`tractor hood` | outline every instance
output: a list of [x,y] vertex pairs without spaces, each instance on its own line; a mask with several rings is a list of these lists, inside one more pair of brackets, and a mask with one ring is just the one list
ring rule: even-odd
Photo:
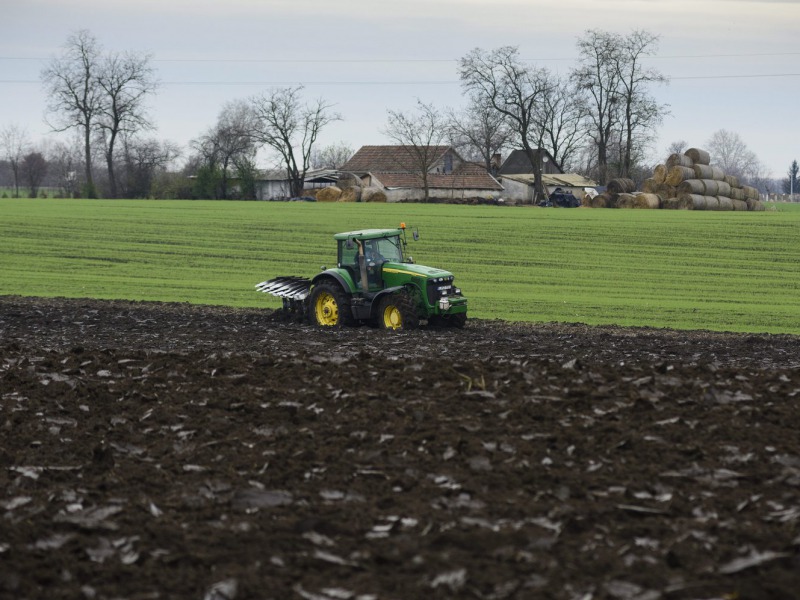
[[453,274],[448,271],[417,264],[405,263],[388,262],[383,264],[382,268],[384,273],[389,274],[403,275],[428,279],[452,278]]

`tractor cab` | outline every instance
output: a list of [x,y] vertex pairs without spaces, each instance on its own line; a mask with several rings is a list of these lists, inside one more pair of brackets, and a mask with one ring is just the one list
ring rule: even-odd
[[382,274],[383,265],[387,263],[410,263],[411,259],[405,259],[403,252],[405,244],[403,229],[391,229],[385,230],[372,229],[359,231],[341,233],[334,236],[337,241],[338,249],[338,267],[346,272],[351,278],[354,288],[364,292],[378,291],[384,288],[385,284]]

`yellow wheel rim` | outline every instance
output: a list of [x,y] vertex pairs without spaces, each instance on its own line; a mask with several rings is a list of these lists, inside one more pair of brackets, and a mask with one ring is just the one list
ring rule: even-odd
[[320,325],[327,326],[333,326],[338,324],[339,318],[339,312],[336,300],[332,294],[324,292],[317,297],[315,307],[315,312],[317,321]]
[[396,306],[390,305],[385,308],[383,314],[383,320],[385,328],[394,330],[402,328],[402,315]]

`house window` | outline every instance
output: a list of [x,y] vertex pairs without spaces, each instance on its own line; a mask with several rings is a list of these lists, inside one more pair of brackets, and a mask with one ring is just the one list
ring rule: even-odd
[[445,174],[449,174],[453,169],[453,160],[452,155],[448,153],[448,154],[445,155],[444,160],[444,172]]

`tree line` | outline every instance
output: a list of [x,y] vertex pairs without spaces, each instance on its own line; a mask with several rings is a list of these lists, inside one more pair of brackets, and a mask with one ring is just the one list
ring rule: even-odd
[[[73,138],[36,149],[29,141],[23,128],[12,124],[0,129],[0,160],[17,196],[22,181],[34,196],[42,184],[60,188],[65,195],[86,197],[255,198],[258,151],[266,151],[289,182],[292,196],[302,195],[305,176],[311,168],[339,168],[354,152],[345,143],[318,148],[319,135],[328,124],[343,119],[324,98],[305,100],[302,86],[274,89],[251,97],[229,101],[221,109],[215,124],[197,136],[184,151],[175,144],[155,138],[147,104],[159,87],[150,54],[107,52],[90,32],[82,29],[69,37],[61,53],[40,72],[47,96],[47,122],[53,132],[73,132]],[[459,110],[417,100],[416,111],[388,110],[383,135],[408,149],[419,168],[421,183],[427,190],[426,174],[434,157],[426,156],[428,147],[445,144],[454,146],[466,159],[480,162],[492,169],[492,156],[521,148],[530,159],[537,196],[545,194],[542,178],[544,149],[564,171],[578,172],[603,184],[618,176],[640,181],[647,176],[655,132],[670,109],[655,99],[654,88],[667,82],[666,76],[644,64],[647,57],[657,53],[659,37],[642,29],[623,34],[590,29],[577,40],[578,63],[564,76],[521,59],[518,47],[475,48],[458,61],[458,74],[468,102]],[[708,149],[725,170],[763,187],[768,185],[762,164],[735,133],[721,130],[709,140]],[[797,189],[788,177],[784,187]],[[686,143],[674,142],[670,151]],[[173,167],[182,158],[182,169]]]

